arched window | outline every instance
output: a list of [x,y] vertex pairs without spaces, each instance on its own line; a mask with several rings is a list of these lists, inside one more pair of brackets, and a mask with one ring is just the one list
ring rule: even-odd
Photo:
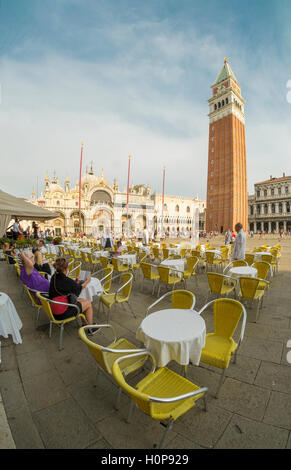
[[214,105],[214,110],[217,110],[217,104]]
[[176,212],[179,212],[179,205],[176,205],[176,209],[175,207]]
[[222,105],[223,107],[225,103],[223,99],[222,101]]
[[290,213],[290,204],[288,201],[286,204],[286,212],[289,213]]
[[225,103],[228,104],[228,98],[226,98]]
[[279,204],[279,213],[282,213],[283,211],[283,207],[281,201]]
[[274,202],[271,206],[271,212],[274,213],[275,213],[275,206]]
[[188,213],[190,213],[190,207],[188,205],[186,211]]
[[266,204],[264,204],[264,213],[267,214],[268,214],[268,205]]
[[257,205],[257,214],[260,214],[261,208],[261,206],[259,205]]
[[222,107],[221,106],[221,104],[222,103],[218,102],[218,108]]

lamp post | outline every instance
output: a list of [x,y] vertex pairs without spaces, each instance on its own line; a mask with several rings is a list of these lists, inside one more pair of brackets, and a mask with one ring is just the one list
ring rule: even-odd
[[79,184],[79,222],[80,234],[81,232],[81,182],[82,164],[83,150],[84,142],[82,142],[81,145],[81,150],[80,163],[80,167]]
[[130,167],[131,155],[129,155],[128,158],[128,173],[127,190],[127,216],[126,225],[128,226],[129,221],[128,219],[129,215],[128,214],[129,198],[129,188],[130,172]]
[[164,212],[164,197],[165,181],[165,168],[167,167],[163,166],[163,184],[162,201],[162,237],[164,233],[164,214],[163,216]]

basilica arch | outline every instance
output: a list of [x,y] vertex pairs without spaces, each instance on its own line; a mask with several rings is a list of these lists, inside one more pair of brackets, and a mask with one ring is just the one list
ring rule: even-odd
[[92,223],[91,226],[92,235],[96,237],[97,235],[113,229],[113,212],[106,202],[101,203],[96,203],[92,209],[91,214]]

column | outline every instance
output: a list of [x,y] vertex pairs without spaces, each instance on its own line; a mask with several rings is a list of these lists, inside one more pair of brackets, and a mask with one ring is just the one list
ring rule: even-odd
[[271,203],[268,203],[268,214],[271,214]]
[[284,232],[286,232],[287,228],[287,223],[285,219],[283,222],[284,226],[283,230],[284,228]]
[[254,225],[254,233],[258,232],[257,231],[257,223],[255,220]]
[[275,213],[278,214],[279,212],[279,204],[277,201],[275,204]]
[[276,221],[276,231],[278,234],[279,230],[279,223],[280,222]]
[[271,233],[271,221],[268,221],[268,233]]

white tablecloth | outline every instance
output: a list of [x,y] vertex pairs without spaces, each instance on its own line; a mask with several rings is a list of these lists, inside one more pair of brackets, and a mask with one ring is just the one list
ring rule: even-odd
[[130,266],[134,266],[132,265],[136,264],[136,255],[134,254],[126,254],[118,256],[118,261],[119,259],[120,263],[127,264]]
[[172,359],[182,365],[188,365],[190,360],[193,364],[198,365],[200,360],[201,352],[205,344],[206,330],[205,320],[196,312],[192,310],[176,309],[168,309],[152,313],[145,318],[138,329],[136,335],[137,339],[143,342],[145,346],[154,356],[159,367],[166,366]]
[[148,255],[150,254],[151,247],[149,246],[141,246],[140,248],[140,252],[141,251]]
[[0,335],[8,339],[8,335],[11,334],[14,342],[16,344],[22,343],[22,339],[19,331],[22,327],[22,323],[18,315],[13,303],[7,294],[1,292],[0,295]]
[[54,254],[59,255],[59,249],[58,245],[48,244],[44,247],[46,248],[48,253],[50,254]]
[[254,254],[254,260],[257,261],[261,261],[262,257],[261,259],[262,255],[268,255],[271,253],[265,252],[256,252],[252,254]]
[[[172,260],[168,259],[161,262],[161,266],[163,266],[178,270],[183,272],[184,270],[184,259],[174,259]],[[176,271],[174,274],[179,276],[177,277],[182,277],[182,273],[176,273]]]
[[99,250],[100,251],[96,251],[92,254],[97,258],[100,258],[101,256],[105,257],[109,257],[110,255],[109,251],[105,251]]
[[221,257],[221,252],[222,251],[218,250],[212,249],[214,250],[205,250],[207,251],[203,252],[203,256],[206,260],[206,254],[207,252],[212,253],[214,253],[214,259],[217,259]]
[[103,288],[99,279],[95,278],[91,278],[91,280],[89,284],[84,288],[82,290],[79,296],[81,298],[88,300],[92,302],[93,298],[93,296],[100,295],[103,293]]
[[236,277],[238,278],[242,276],[252,277],[256,277],[257,275],[257,269],[254,268],[249,266],[239,266],[241,267],[236,267],[230,268],[226,275],[228,275],[232,277]]

